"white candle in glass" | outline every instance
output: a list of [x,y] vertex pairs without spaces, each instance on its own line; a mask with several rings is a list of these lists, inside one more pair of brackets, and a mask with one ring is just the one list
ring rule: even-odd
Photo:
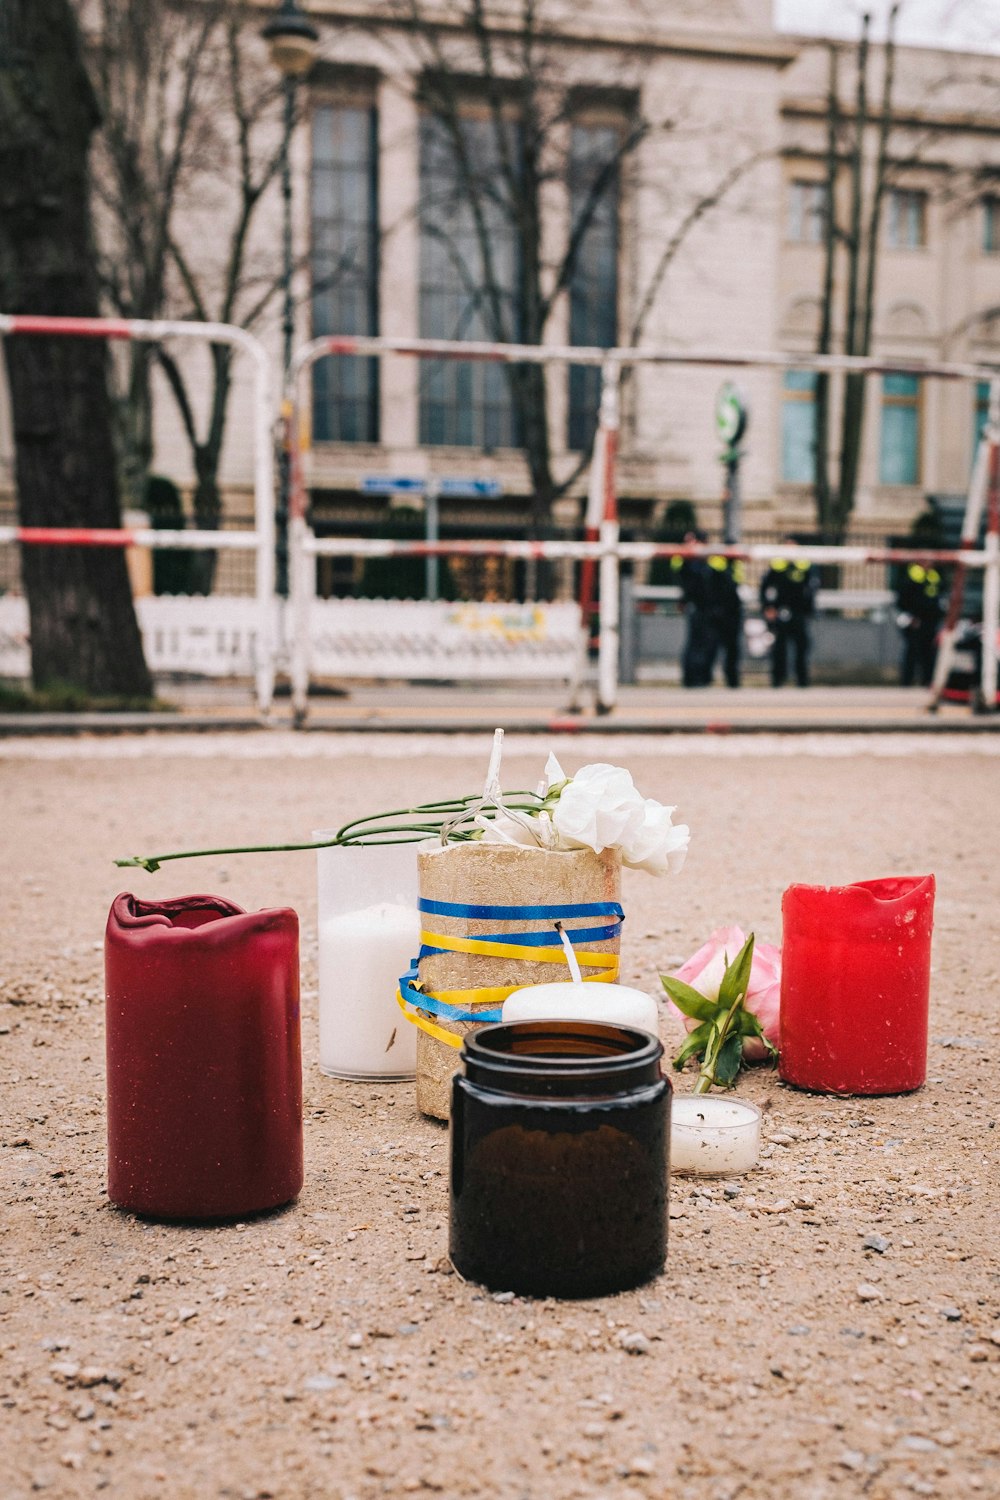
[[396,1000],[399,978],[406,972],[419,947],[420,922],[417,907],[416,845],[368,845],[330,847],[318,851],[319,901],[319,1057],[321,1072],[337,1077],[395,1079],[414,1077],[416,1062],[416,1029],[405,1017]]
[[674,1093],[671,1106],[670,1171],[704,1174],[739,1174],[751,1170],[758,1161],[761,1123],[760,1111],[752,1104],[715,1095]]

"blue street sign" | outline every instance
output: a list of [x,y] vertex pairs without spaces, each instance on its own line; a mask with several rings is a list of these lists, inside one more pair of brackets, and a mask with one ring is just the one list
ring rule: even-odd
[[421,478],[413,478],[389,476],[366,476],[361,481],[360,488],[363,493],[375,495],[410,494],[424,494],[427,482]]
[[438,491],[441,496],[455,498],[495,498],[503,495],[503,485],[499,480],[493,479],[461,478],[444,478],[439,481]]
[[503,486],[500,480],[462,477],[443,478],[435,482],[421,477],[383,476],[367,476],[361,479],[360,492],[371,495],[392,495],[396,494],[425,495],[433,483],[437,495],[449,498],[495,498],[503,495]]

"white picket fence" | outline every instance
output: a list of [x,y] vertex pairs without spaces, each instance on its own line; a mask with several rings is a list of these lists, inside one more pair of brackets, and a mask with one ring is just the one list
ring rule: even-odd
[[[396,678],[415,680],[572,680],[580,657],[579,610],[575,603],[528,604],[352,599],[313,599],[308,613],[312,675],[339,679]],[[254,598],[148,596],[135,600],[147,663],[154,674],[189,674],[214,678],[253,677],[259,664],[259,606]],[[23,679],[30,675],[28,610],[23,596],[0,596],[0,677]]]

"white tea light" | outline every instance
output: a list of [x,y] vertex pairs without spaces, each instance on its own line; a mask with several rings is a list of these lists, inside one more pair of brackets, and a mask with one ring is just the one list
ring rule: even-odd
[[672,1101],[671,1117],[670,1166],[672,1172],[687,1172],[699,1174],[737,1174],[749,1171],[757,1164],[760,1144],[761,1114],[755,1105],[709,1094],[675,1094]]
[[589,1021],[635,1027],[657,1035],[658,1015],[656,1002],[647,994],[631,987],[601,982],[557,982],[525,987],[514,992],[503,1002],[502,1021],[557,1020]]

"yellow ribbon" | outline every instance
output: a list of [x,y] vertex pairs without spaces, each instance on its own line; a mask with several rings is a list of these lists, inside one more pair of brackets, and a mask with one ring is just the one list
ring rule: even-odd
[[[566,955],[562,948],[550,950],[538,947],[520,945],[421,931],[421,942],[424,947],[484,956],[522,960],[533,962],[566,964]],[[434,991],[433,998],[447,1005],[495,1005],[503,1002],[524,984],[469,989]],[[465,1034],[452,1032],[411,1008],[403,996],[401,988],[397,988],[396,999],[406,1019],[433,1038],[454,1049],[461,1049]],[[618,955],[613,953],[580,951],[576,954],[581,967],[606,971],[585,976],[584,982],[614,983],[618,976]]]
[[403,998],[401,990],[397,989],[397,1001],[407,1020],[434,1038],[457,1050],[461,1047],[464,1039],[463,1035],[453,1033],[438,1025],[426,1017],[415,1013],[410,1010]]
[[[535,962],[566,964],[566,957],[563,949],[546,949],[538,947],[518,946],[478,939],[431,933],[426,931],[421,933],[421,941],[424,946],[450,951],[504,958],[519,959]],[[616,969],[618,964],[618,956],[612,953],[579,951],[576,955],[581,967]]]

